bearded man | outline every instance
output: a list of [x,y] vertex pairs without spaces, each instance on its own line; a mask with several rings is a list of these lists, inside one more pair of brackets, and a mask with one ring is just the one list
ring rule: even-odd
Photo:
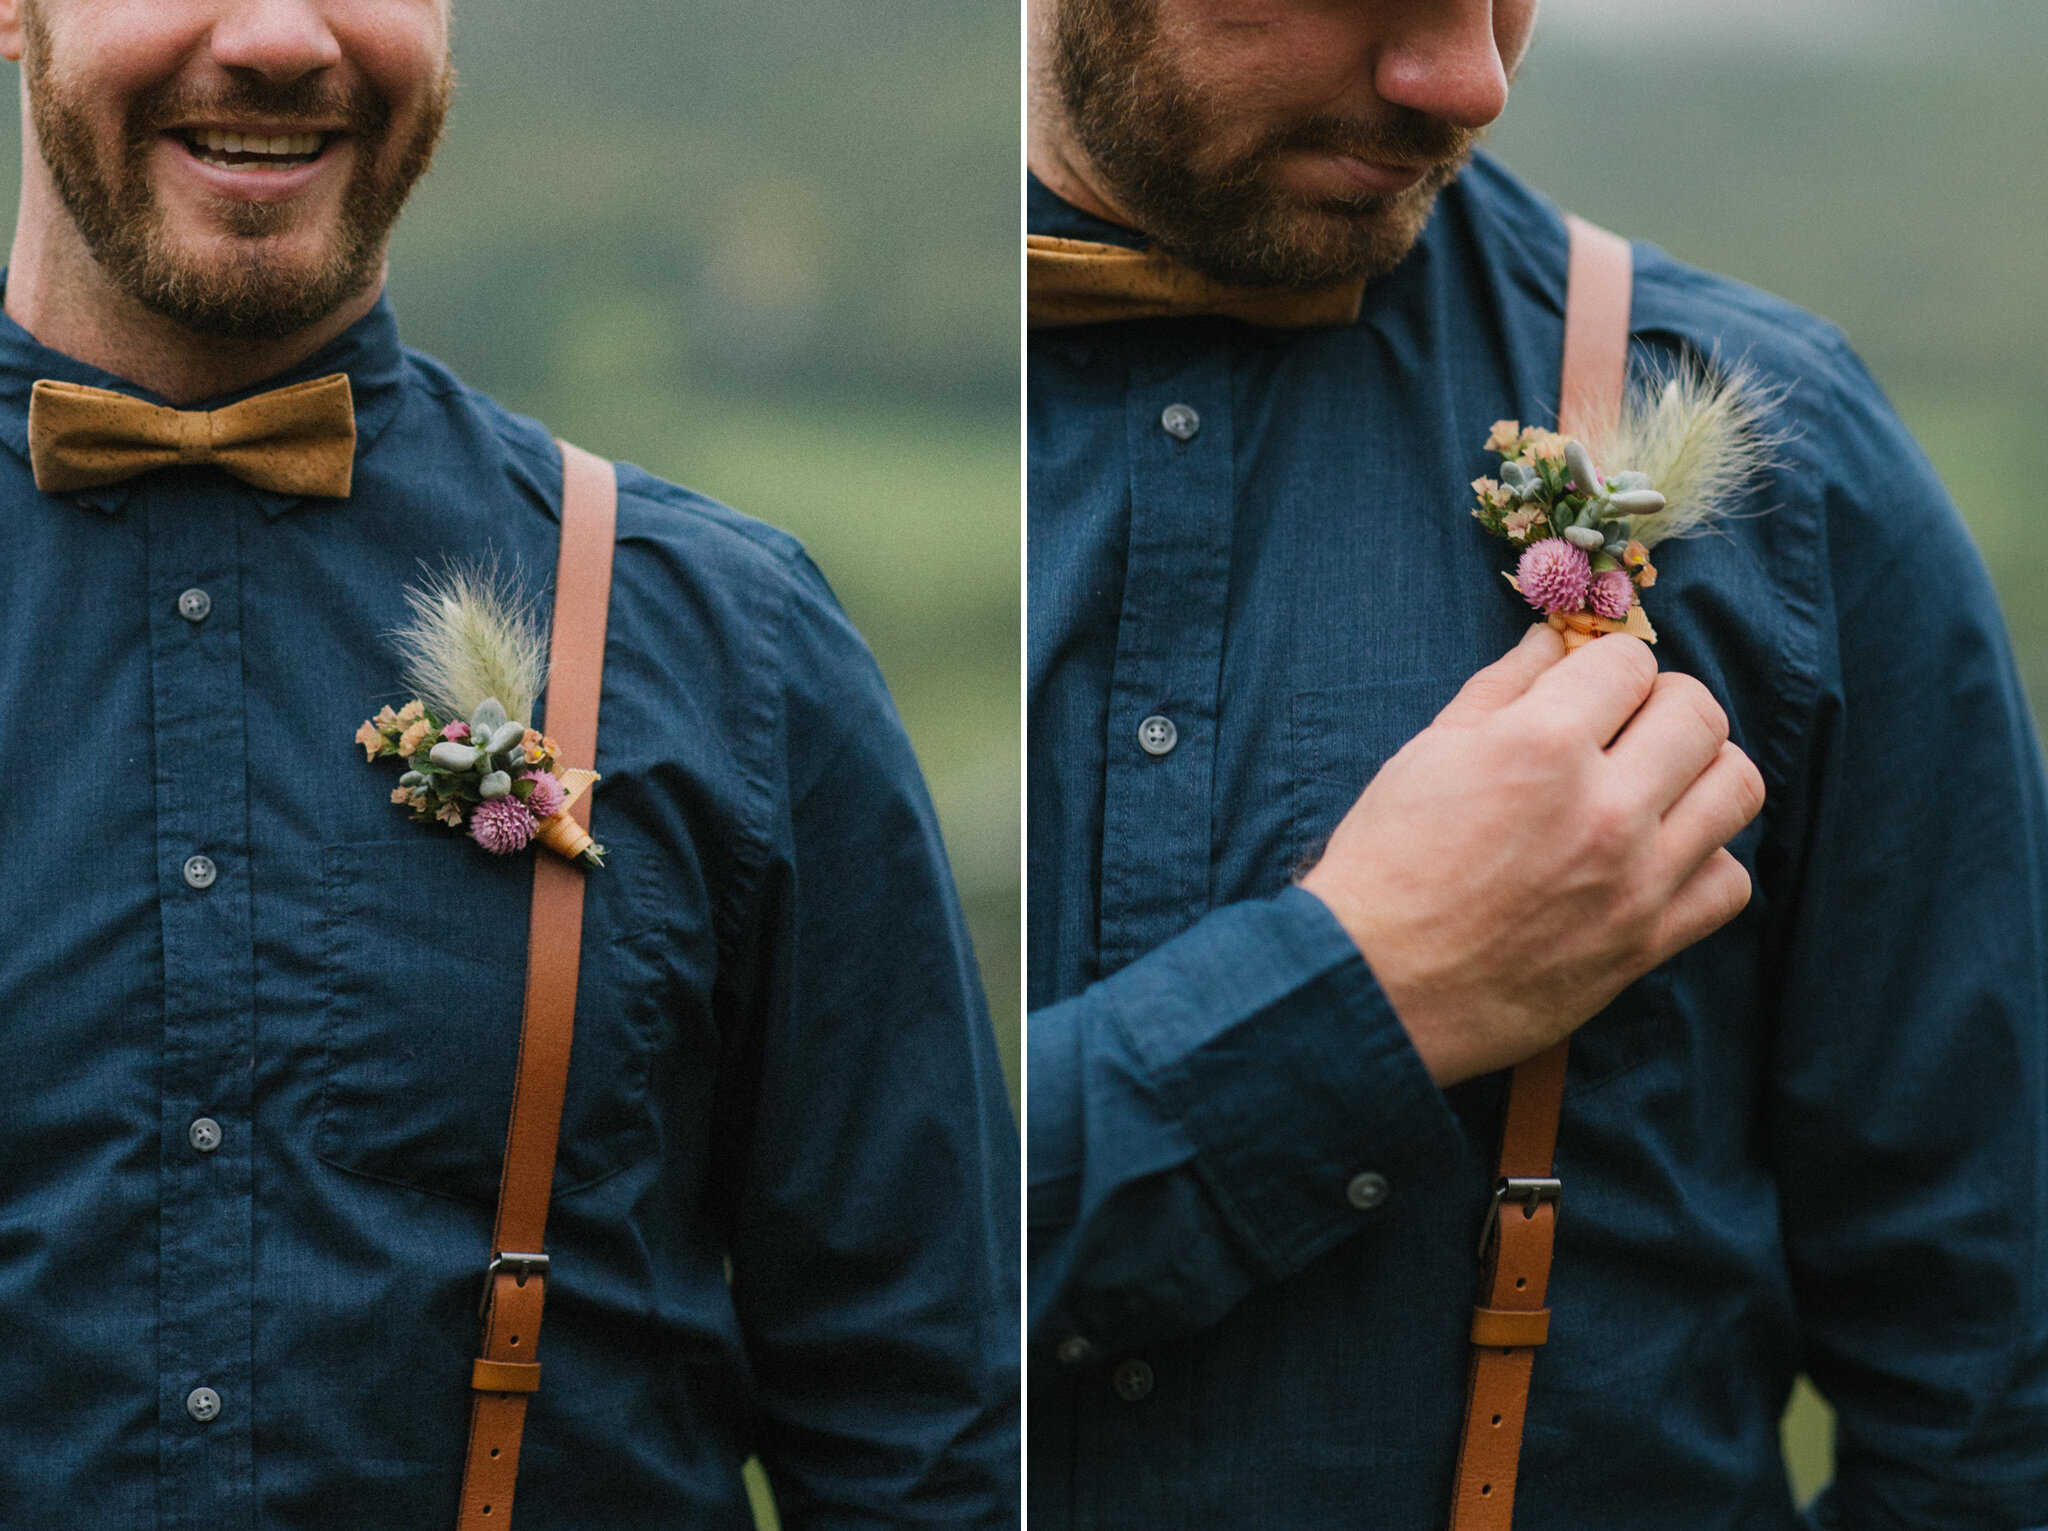
[[[1046,1528],[1554,1528],[2048,1526],[2048,830],[2039,757],[1987,579],[1937,479],[1838,332],[1782,303],[1636,246],[1586,235],[1472,144],[1501,110],[1534,21],[1535,0],[1034,0],[1030,36],[1029,668],[1032,1519]],[[1468,514],[1487,445],[1557,421],[1567,312],[1602,315],[1599,273],[1611,273],[1614,373],[1724,390],[1746,365],[1747,448],[1769,454],[1717,536],[1662,546],[1655,647],[1614,631],[1572,651],[1501,581],[1502,559]],[[1791,1503],[1777,1426],[1801,1369],[1838,1411],[1838,1476],[1807,1515]],[[1496,1171],[1506,1100],[1570,1039],[1553,1167]],[[1550,1290],[1499,1251],[1539,1229]],[[1565,462],[1551,477],[1590,496],[1600,470]]]
[[[530,1394],[522,1447],[477,1434],[475,1482],[517,1471],[520,1522],[554,1528],[752,1525],[741,1464],[758,1451],[789,1526],[1015,1524],[1014,1136],[980,990],[928,800],[876,668],[794,541],[634,468],[618,467],[609,606],[595,608],[603,682],[594,814],[606,864],[586,874],[510,852],[512,804],[542,801],[482,784],[496,838],[406,820],[388,799],[420,797],[350,742],[363,715],[406,698],[390,634],[408,618],[407,586],[452,567],[544,604],[564,537],[564,458],[546,434],[400,346],[382,283],[391,224],[434,150],[452,85],[446,0],[0,0],[0,50],[22,62],[27,124],[22,197],[0,328],[0,482],[12,623],[0,650],[0,692],[16,741],[0,993],[13,1102],[0,1129],[0,1302],[8,1312],[0,1522],[36,1527],[454,1525],[475,1397],[503,1413]],[[545,1247],[493,1239],[527,974],[529,896],[542,874],[583,880],[580,989]],[[477,1307],[489,1261],[492,1314],[547,1288],[544,1387],[530,1329],[480,1360]],[[463,1526],[505,1526],[511,1501],[461,1496]]]

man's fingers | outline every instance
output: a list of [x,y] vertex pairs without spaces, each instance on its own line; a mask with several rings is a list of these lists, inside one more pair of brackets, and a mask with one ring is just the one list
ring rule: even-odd
[[1665,814],[1657,831],[1661,850],[1674,868],[1682,872],[1708,859],[1753,820],[1764,804],[1764,784],[1759,771],[1743,752],[1731,742],[1723,742],[1708,769],[1701,772]]
[[1584,729],[1604,749],[1616,736],[1650,694],[1657,675],[1656,661],[1642,640],[1615,633],[1586,644],[1536,677],[1522,700],[1524,706],[1537,707],[1571,727]]
[[1457,725],[1496,711],[1524,695],[1539,676],[1560,661],[1565,653],[1561,636],[1544,622],[1530,626],[1516,646],[1500,659],[1473,674],[1435,721]]
[[1657,960],[1662,961],[1705,938],[1737,916],[1748,904],[1752,889],[1750,877],[1740,862],[1724,848],[1714,851],[1677,890],[1663,912],[1657,939]]
[[1649,697],[1609,747],[1608,758],[1624,780],[1647,794],[1660,814],[1669,809],[1716,758],[1728,735],[1727,715],[1702,684],[1688,676],[1668,673],[1657,676]]

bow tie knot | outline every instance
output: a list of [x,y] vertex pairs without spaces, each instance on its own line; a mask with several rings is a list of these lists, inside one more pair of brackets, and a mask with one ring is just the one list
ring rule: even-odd
[[111,484],[163,466],[214,464],[257,488],[285,494],[346,498],[351,488],[356,434],[348,375],[339,373],[257,395],[217,410],[177,410],[113,391],[44,379],[33,386],[29,415],[30,457],[38,489],[62,492]]

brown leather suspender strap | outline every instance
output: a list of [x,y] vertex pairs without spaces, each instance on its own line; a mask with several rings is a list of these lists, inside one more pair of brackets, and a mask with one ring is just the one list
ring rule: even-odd
[[[569,1062],[577,992],[585,873],[569,861],[536,849],[527,983],[516,1076],[483,1309],[483,1352],[472,1368],[473,1409],[457,1531],[501,1531],[509,1523],[527,1400],[540,1384],[536,1352],[549,1269],[543,1246]],[[562,442],[564,465],[561,543],[557,569],[545,722],[564,769],[593,769],[616,518],[616,479],[610,463]],[[584,793],[574,811],[587,829],[591,794]]]
[[1567,216],[1571,243],[1560,390],[1559,432],[1582,439],[1596,448],[1619,420],[1626,381],[1632,298],[1632,250],[1627,240],[1576,217]]
[[[1509,1531],[1534,1350],[1547,1340],[1549,1312],[1545,1302],[1561,1188],[1552,1171],[1570,1041],[1566,1040],[1518,1066],[1512,1074],[1502,1134],[1499,1178],[1480,1247],[1480,1303],[1474,1311],[1467,1405],[1450,1520],[1451,1531]],[[1570,217],[1571,246],[1559,415],[1559,431],[1598,443],[1618,420],[1625,386],[1633,260],[1626,240]]]

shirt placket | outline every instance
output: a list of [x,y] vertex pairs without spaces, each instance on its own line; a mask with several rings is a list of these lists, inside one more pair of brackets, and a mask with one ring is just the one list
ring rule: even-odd
[[251,1077],[253,1061],[253,951],[248,839],[248,747],[240,634],[239,521],[248,497],[207,474],[165,473],[147,484],[133,508],[147,516],[159,886],[164,956],[161,1127],[159,1344],[160,1520],[165,1526],[253,1526]]
[[[1210,347],[1206,357],[1134,367],[1126,406],[1131,501],[1128,551],[1110,698],[1106,757],[1100,944],[1103,973],[1112,972],[1182,932],[1206,912],[1210,902],[1211,806],[1233,515],[1232,427],[1229,361]],[[1079,1387],[1074,1491],[1079,1525],[1136,1526],[1131,1507],[1141,1506],[1144,1525],[1180,1525],[1190,1468],[1193,1368],[1179,1348],[1113,1357]]]
[[1100,951],[1105,976],[1156,947],[1201,917],[1209,902],[1211,805],[1224,622],[1229,588],[1233,475],[1229,364],[1218,347],[1206,347],[1207,355],[1134,369],[1126,406],[1131,503],[1129,545],[1108,715],[1102,860]]

